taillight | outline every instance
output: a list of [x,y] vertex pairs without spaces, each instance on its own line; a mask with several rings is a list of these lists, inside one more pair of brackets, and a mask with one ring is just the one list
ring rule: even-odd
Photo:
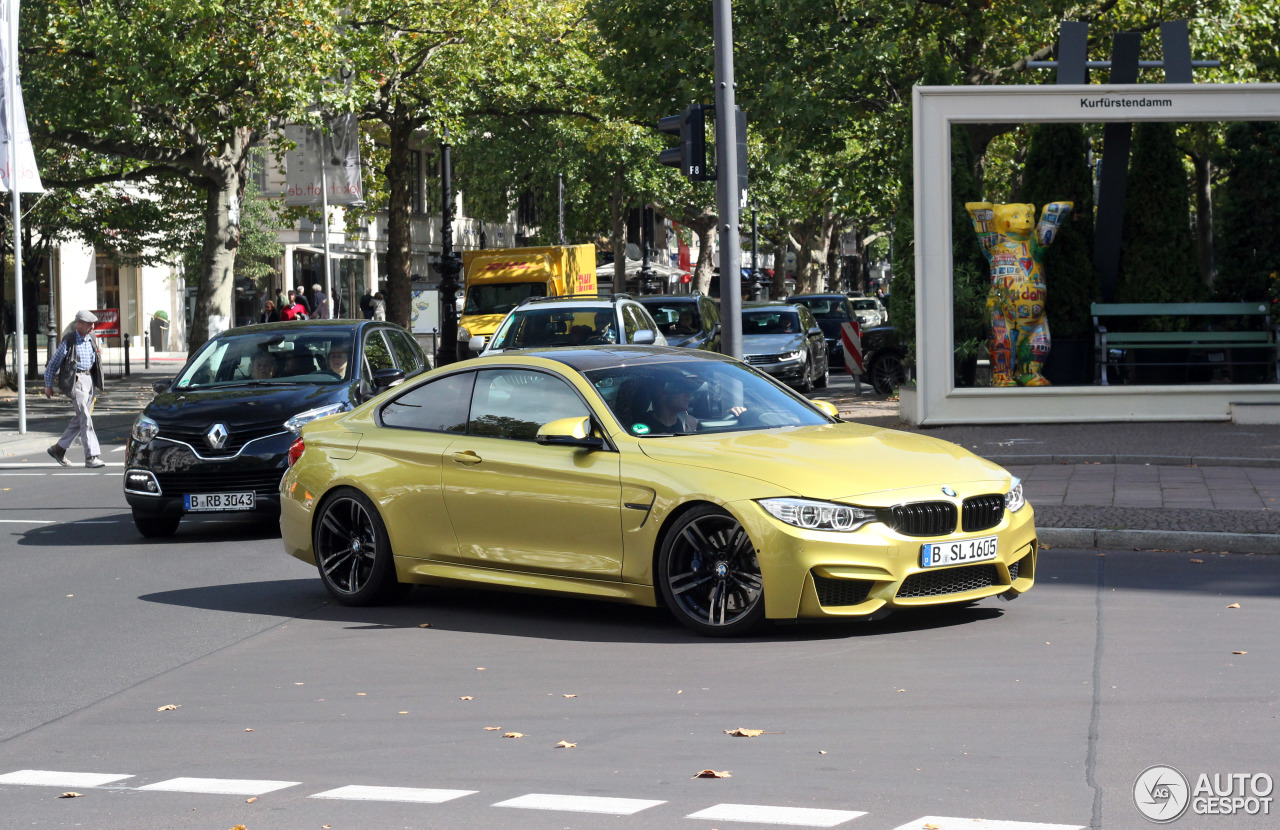
[[288,463],[291,468],[296,463],[303,453],[305,449],[305,445],[303,439],[299,436],[291,445],[288,451]]

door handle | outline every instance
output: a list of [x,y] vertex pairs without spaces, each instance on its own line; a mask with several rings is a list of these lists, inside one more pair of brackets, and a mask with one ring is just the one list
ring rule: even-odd
[[461,452],[456,452],[452,455],[455,462],[466,465],[474,465],[479,463],[483,460],[478,454],[473,451],[465,451]]

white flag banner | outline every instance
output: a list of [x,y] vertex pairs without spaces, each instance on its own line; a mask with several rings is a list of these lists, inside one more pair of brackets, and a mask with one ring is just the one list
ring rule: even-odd
[[[7,99],[9,84],[9,73],[16,70],[9,62],[7,38],[0,38],[0,192],[9,193],[12,178],[10,138],[16,134],[17,144],[18,190],[23,193],[43,193],[44,189],[41,184],[32,146],[20,86],[16,85],[17,94],[14,102],[16,129],[9,123],[9,109]],[[11,0],[5,4],[5,13],[16,15],[18,10],[17,0]]]
[[322,188],[327,191],[327,200],[329,205],[345,205],[364,200],[357,119],[353,113],[335,116],[330,122],[328,132],[304,125],[286,125],[286,139],[295,144],[295,149],[286,152],[286,179],[285,204],[291,206],[309,206],[322,204]]

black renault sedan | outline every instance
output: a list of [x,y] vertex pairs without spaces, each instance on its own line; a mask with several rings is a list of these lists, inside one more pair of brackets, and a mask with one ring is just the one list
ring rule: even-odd
[[138,531],[149,538],[173,534],[184,515],[227,512],[279,514],[279,487],[297,431],[309,421],[353,408],[385,388],[429,368],[418,342],[400,327],[382,321],[320,320],[256,325],[231,329],[206,342],[189,360],[174,379],[156,382],[157,395],[135,422],[127,446],[123,488]]

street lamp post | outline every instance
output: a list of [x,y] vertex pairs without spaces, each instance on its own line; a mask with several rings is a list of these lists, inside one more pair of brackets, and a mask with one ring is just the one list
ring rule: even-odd
[[451,174],[451,148],[446,130],[446,140],[441,142],[441,178],[442,200],[441,248],[439,296],[440,315],[439,340],[437,344],[437,365],[445,365],[457,361],[457,347],[458,322],[456,306],[456,297],[459,287],[457,276],[461,268],[454,255],[452,234],[453,202]]
[[722,317],[722,353],[742,359],[740,204],[738,158],[737,152],[738,130],[733,57],[731,0],[713,0],[714,71],[717,157],[717,203],[719,219]]

